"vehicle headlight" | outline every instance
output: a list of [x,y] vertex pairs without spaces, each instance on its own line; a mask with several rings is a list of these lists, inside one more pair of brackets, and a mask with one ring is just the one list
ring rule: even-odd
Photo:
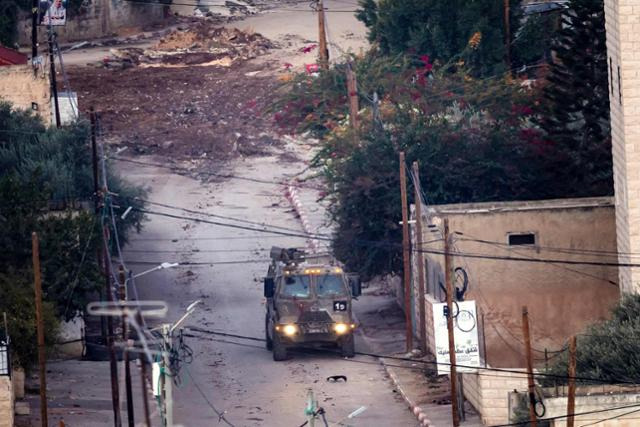
[[336,323],[333,328],[336,333],[340,335],[343,334],[347,333],[349,330],[349,325],[348,325],[344,323]]
[[291,336],[295,335],[298,331],[298,327],[294,324],[287,324],[282,327],[282,331],[285,335],[290,336]]

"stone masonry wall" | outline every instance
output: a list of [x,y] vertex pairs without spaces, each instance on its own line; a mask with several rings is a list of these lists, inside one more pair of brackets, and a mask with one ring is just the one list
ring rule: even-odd
[[32,110],[32,103],[36,103],[38,107],[37,113],[41,116],[46,124],[51,124],[50,86],[48,74],[39,70],[35,77],[31,65],[17,65],[15,66],[6,66],[0,67],[0,99],[11,102],[14,108]]
[[11,378],[7,376],[0,376],[0,427],[13,427],[14,415],[14,399]]
[[[111,36],[121,28],[144,27],[160,22],[164,19],[163,5],[156,2],[148,4],[123,0],[89,0],[85,9],[79,13],[69,12],[67,22],[64,27],[54,27],[60,43],[89,40],[96,38]],[[19,36],[18,42],[22,46],[31,46],[31,18],[29,12],[24,12],[18,26]],[[46,38],[47,34],[46,27],[39,27],[39,37],[41,45],[41,51],[46,49]]]
[[[617,249],[619,253],[640,252],[640,0],[605,0],[607,47],[609,62],[609,76],[613,155],[616,208]],[[619,275],[621,293],[636,293],[640,284],[640,270],[628,268],[619,268]],[[620,256],[619,262],[629,262],[628,257]]]
[[509,393],[515,390],[522,391],[527,391],[527,379],[525,374],[505,372],[490,372],[488,377],[486,370],[478,373],[462,373],[464,396],[480,414],[482,421],[485,425],[495,425],[509,423]]
[[[600,392],[586,391],[595,387],[577,387],[575,402],[575,414],[594,412],[594,413],[575,417],[575,426],[596,424],[600,427],[634,427],[640,425],[640,412],[631,405],[637,405],[640,400],[640,395],[637,390],[633,391],[627,386],[623,386],[614,391]],[[544,402],[546,410],[545,418],[561,417],[566,415],[567,405],[567,397],[561,393],[559,397],[545,397]],[[565,418],[554,420],[553,427],[566,427],[567,423]],[[610,410],[610,408],[622,408],[617,410]]]

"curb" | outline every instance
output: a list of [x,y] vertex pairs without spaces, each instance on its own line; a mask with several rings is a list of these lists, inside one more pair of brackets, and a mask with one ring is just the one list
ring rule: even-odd
[[[402,387],[397,377],[387,366],[383,359],[380,356],[378,359],[385,371],[393,381],[395,387],[399,392],[422,427],[433,427],[424,410],[420,407],[416,405],[406,393]],[[315,233],[311,228],[307,214],[300,200],[297,188],[290,182],[285,189],[285,195],[292,205],[295,211],[300,218],[304,232],[311,235],[315,235]],[[319,245],[319,241],[311,237],[308,241],[308,246],[313,252],[317,252]],[[368,342],[367,335],[360,333],[364,340]]]
[[[302,225],[303,231],[307,234],[312,235],[316,234],[311,227],[307,214],[302,203],[301,203],[297,188],[290,183],[287,186],[285,190],[285,195],[292,205],[294,209],[300,218]],[[319,241],[313,237],[308,240],[308,245],[312,252],[317,252],[319,248]]]
[[[378,360],[387,374],[391,379],[395,387],[405,401],[411,411],[415,416],[418,421],[420,426],[425,427],[434,427],[428,418],[426,412],[411,399],[402,387],[400,382],[395,374],[389,368],[385,362],[383,357],[377,357]],[[364,332],[360,331],[360,335],[370,348],[373,348],[371,342]]]
[[407,394],[402,387],[396,375],[389,368],[386,364],[383,358],[378,358],[380,362],[384,368],[386,372],[392,380],[396,388],[400,393],[403,398],[409,407],[411,411],[416,417],[418,421],[420,426],[427,427],[433,427],[430,420],[427,418],[427,414],[421,407],[416,405],[413,401]]

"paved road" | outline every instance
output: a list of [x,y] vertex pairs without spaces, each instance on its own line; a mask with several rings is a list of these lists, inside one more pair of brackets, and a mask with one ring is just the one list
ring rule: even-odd
[[[187,426],[208,426],[216,418],[197,388],[218,408],[227,411],[227,418],[235,425],[297,426],[304,422],[304,411],[307,389],[312,387],[331,422],[336,422],[362,405],[369,409],[347,425],[374,426],[415,426],[415,420],[393,390],[381,367],[372,359],[359,357],[352,361],[321,353],[296,355],[288,361],[276,363],[262,343],[203,335],[203,339],[187,338],[195,353],[194,362],[188,366],[192,379],[183,370],[184,386],[176,392],[176,421]],[[170,319],[176,319],[191,301],[202,297],[205,303],[190,320],[188,324],[208,329],[255,337],[264,337],[264,308],[261,279],[267,268],[267,261],[252,262],[268,258],[268,250],[273,244],[300,246],[306,242],[298,238],[278,236],[155,216],[146,225],[143,233],[135,238],[126,253],[130,268],[140,271],[150,265],[137,265],[132,261],[229,262],[252,260],[241,264],[216,264],[212,266],[188,266],[149,274],[137,281],[141,298],[166,300],[170,306]],[[128,171],[129,179],[151,186],[150,200],[201,210],[215,214],[301,230],[299,222],[292,213],[281,186],[260,184],[232,179],[221,184],[204,185],[194,180],[170,174],[160,169],[146,167]],[[274,156],[236,162],[233,169],[236,174],[260,179],[277,180],[302,168],[302,163],[288,163]],[[338,374],[348,375],[348,383],[327,383],[325,377]],[[356,347],[364,348],[359,338]]]

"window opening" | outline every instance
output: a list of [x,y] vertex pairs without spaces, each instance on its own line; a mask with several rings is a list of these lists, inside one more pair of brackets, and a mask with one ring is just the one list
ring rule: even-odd
[[508,243],[510,246],[527,245],[535,245],[536,243],[535,234],[531,233],[519,233],[515,234],[508,234]]

